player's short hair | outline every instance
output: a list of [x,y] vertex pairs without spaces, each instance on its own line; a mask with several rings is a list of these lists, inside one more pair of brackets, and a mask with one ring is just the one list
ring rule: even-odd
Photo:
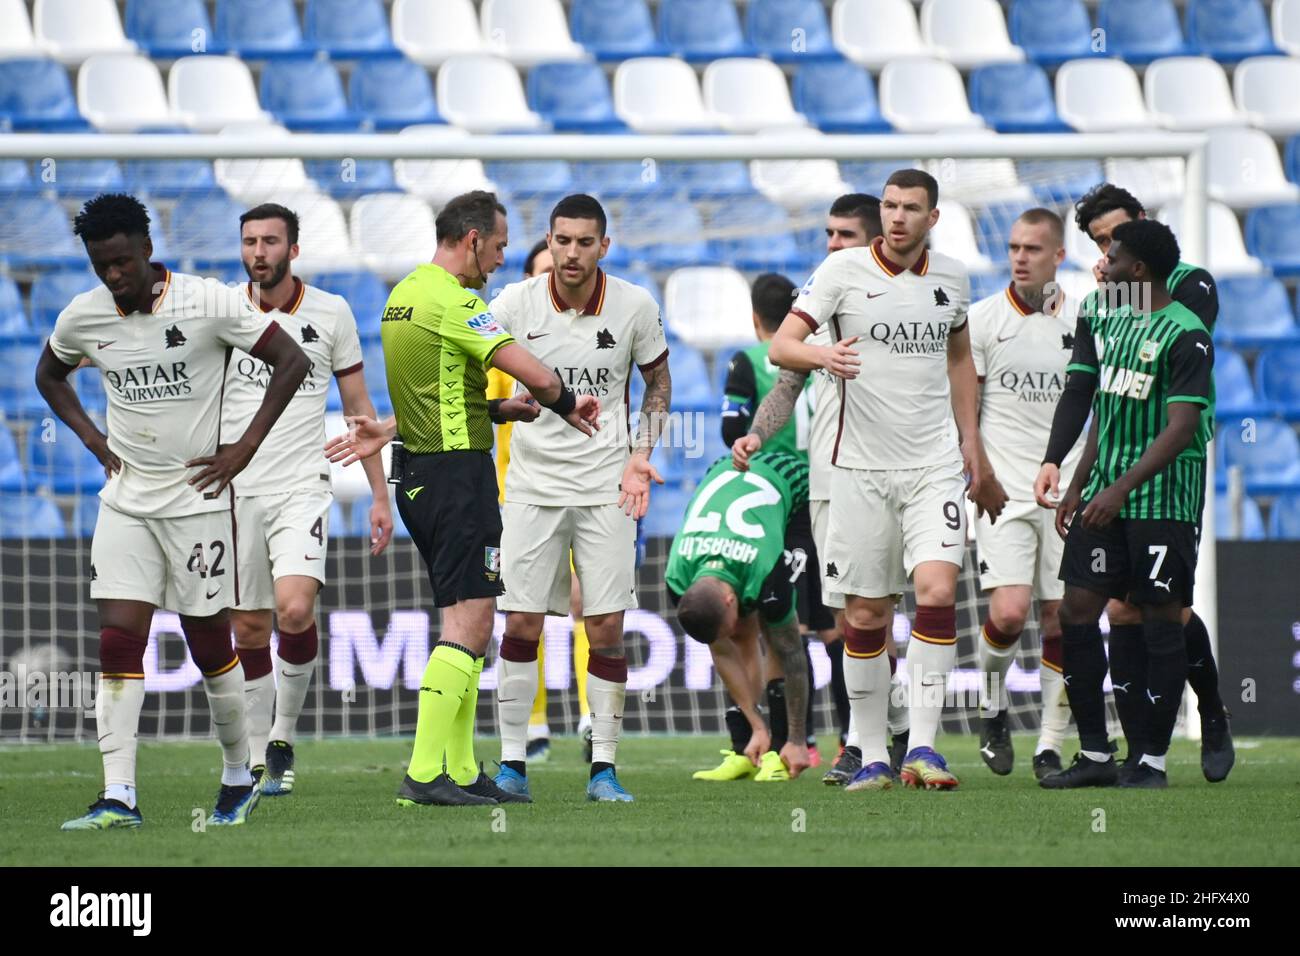
[[883,230],[880,212],[880,199],[874,195],[863,193],[849,193],[838,197],[832,204],[829,211],[830,216],[849,218],[859,218],[869,239],[882,234]]
[[1133,220],[1145,215],[1145,209],[1142,203],[1128,191],[1112,183],[1102,182],[1085,193],[1075,204],[1075,222],[1079,230],[1090,237],[1089,227],[1092,221],[1117,209],[1124,209]]
[[457,196],[450,200],[437,215],[435,222],[436,241],[440,244],[455,243],[462,239],[473,229],[486,236],[494,232],[497,214],[506,215],[506,210],[495,194],[484,190],[475,190]]
[[726,615],[726,604],[716,578],[706,577],[697,578],[682,595],[677,606],[677,617],[686,633],[694,639],[706,645],[711,644],[719,637]]
[[902,188],[923,188],[926,192],[927,197],[931,210],[937,206],[939,190],[937,181],[931,174],[919,169],[909,168],[897,170],[890,175],[885,184],[887,186],[893,185]]
[[1164,281],[1177,267],[1181,254],[1177,240],[1173,232],[1167,225],[1151,219],[1136,219],[1117,226],[1112,234],[1113,241],[1119,242],[1129,255],[1145,264],[1155,280]]
[[531,248],[524,262],[523,272],[526,277],[533,275],[533,268],[535,261],[540,253],[547,250],[548,246],[545,239],[540,239]]
[[549,220],[549,226],[552,232],[557,218],[590,219],[597,221],[599,235],[604,238],[607,228],[607,216],[599,201],[587,194],[571,194],[560,200],[552,210]]
[[1052,210],[1042,207],[1034,207],[1022,213],[1017,220],[1032,225],[1048,224],[1053,241],[1060,247],[1064,244],[1064,223],[1061,217]]
[[766,273],[759,276],[754,282],[751,288],[751,302],[753,311],[758,317],[763,328],[770,332],[776,332],[791,308],[795,290],[795,284],[783,275],[772,273]]
[[299,218],[295,212],[280,204],[269,202],[258,205],[250,209],[239,217],[241,232],[243,225],[249,221],[256,221],[270,219],[280,219],[285,223],[288,242],[292,245],[297,244],[299,239]]
[[150,217],[144,205],[134,196],[118,193],[100,194],[87,201],[74,219],[73,232],[85,242],[105,240],[117,235],[149,237]]

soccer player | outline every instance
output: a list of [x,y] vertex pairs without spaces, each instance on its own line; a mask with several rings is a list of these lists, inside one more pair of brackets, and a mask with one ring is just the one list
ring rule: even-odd
[[[323,583],[332,494],[329,471],[321,457],[326,399],[331,373],[338,383],[344,414],[375,416],[362,373],[362,356],[355,319],[347,302],[292,275],[292,262],[298,255],[299,220],[293,210],[268,202],[241,215],[241,259],[250,280],[245,289],[252,303],[264,312],[274,312],[277,323],[293,337],[310,359],[310,370],[286,410],[235,483],[241,599],[232,616],[237,648],[244,672],[252,772],[265,796],[289,794],[294,787],[294,730],[310,685],[318,644],[314,602]],[[231,355],[223,405],[225,418],[236,431],[245,428],[261,403],[270,372],[265,364],[237,348]],[[390,540],[393,527],[386,481],[379,458],[363,462],[372,493],[370,524],[373,555],[381,554]],[[273,612],[278,623],[279,642],[274,665],[270,648]]]
[[[200,671],[223,758],[220,792],[208,825],[244,824],[259,799],[250,771],[244,704],[244,678],[231,642],[228,608],[240,601],[231,481],[248,464],[308,372],[308,360],[286,332],[253,308],[243,293],[211,280],[174,272],[153,261],[148,214],[136,197],[106,193],[85,203],[73,226],[102,285],[73,299],[60,315],[36,369],[36,384],[45,400],[103,465],[107,477],[91,548],[91,590],[100,620],[100,680],[95,703],[106,789],[85,815],[63,823],[66,831],[141,826],[136,785],[137,728],[144,700],[144,656],[155,608],[178,611],[190,653]],[[262,400],[247,427],[237,431],[222,421],[221,396],[230,348],[240,348],[272,367]],[[108,435],[100,433],[66,379],[85,359],[102,373],[108,398]]]
[[[1038,778],[1061,769],[1060,753],[1070,710],[1063,699],[1059,607],[1064,587],[1057,576],[1063,547],[1049,514],[1034,503],[1033,484],[1066,376],[1066,366],[1073,347],[1077,307],[1056,284],[1056,273],[1064,258],[1064,226],[1058,214],[1040,207],[1023,212],[1011,227],[1007,251],[1013,279],[1008,288],[972,305],[969,322],[972,356],[980,383],[980,427],[991,463],[1011,499],[996,524],[982,517],[976,523],[981,588],[989,593],[989,610],[977,642],[979,666],[986,676],[981,703],[980,756],[995,774],[1010,774],[1015,756],[1007,721],[1006,674],[1014,660],[1033,597],[1040,601],[1042,720],[1032,768]],[[1071,478],[1083,445],[1077,442],[1062,464]]]
[[[609,438],[590,443],[557,420],[544,420],[511,434],[511,464],[506,478],[501,567],[506,590],[498,605],[506,613],[497,698],[503,754],[495,784],[506,792],[529,796],[526,766],[527,725],[539,683],[538,648],[546,614],[567,615],[574,571],[579,579],[590,654],[587,665],[593,753],[587,795],[591,800],[625,802],[633,800],[617,779],[615,764],[627,679],[623,634],[624,611],[637,606],[635,588],[636,520],[645,514],[651,481],[662,481],[649,461],[672,398],[667,345],[657,304],[643,288],[604,273],[599,264],[609,248],[606,213],[593,197],[577,194],[565,197],[552,209],[547,240],[554,263],[553,272],[505,287],[493,302],[493,314],[504,330],[521,339],[577,393],[601,399]],[[630,450],[620,426],[627,421],[626,397],[633,364],[646,381],[635,447]]]
[[[374,455],[397,435],[401,445],[394,450],[399,512],[427,566],[436,606],[443,609],[441,633],[422,678],[413,755],[398,793],[398,805],[480,805],[529,799],[501,791],[474,761],[473,734],[479,678],[492,633],[496,598],[502,593],[501,520],[491,448],[493,422],[537,420],[541,404],[587,436],[595,433],[601,403],[594,395],[580,395],[515,341],[475,292],[502,263],[508,234],[505,209],[492,193],[475,190],[448,201],[435,220],[437,248],[432,262],[418,267],[394,288],[384,313],[382,329],[388,384],[396,415],[379,423],[364,415],[350,419],[351,431],[326,443],[328,459],[345,465]],[[489,403],[486,397],[487,366],[501,368],[529,390],[513,398]]]
[[[832,458],[830,527],[824,559],[830,593],[845,596],[845,677],[861,743],[863,767],[854,777],[855,789],[884,789],[893,785],[886,738],[890,674],[885,648],[895,604],[912,575],[918,606],[907,657],[911,690],[910,749],[900,769],[905,785],[935,789],[953,789],[959,783],[933,745],[941,717],[946,680],[956,657],[956,583],[964,559],[966,472],[972,499],[997,515],[1003,502],[994,498],[978,430],[977,379],[971,358],[967,318],[970,279],[958,261],[928,250],[925,242],[938,218],[938,183],[926,172],[912,169],[895,171],[887,181],[880,209],[885,234],[869,246],[833,252],[809,279],[774,340],[769,354],[775,364],[800,371],[823,367],[841,380],[841,411]],[[803,340],[827,323],[835,345],[813,345]],[[859,375],[865,362],[871,374]]]
[[[782,781],[795,777],[810,765],[804,720],[811,687],[795,605],[795,587],[803,568],[786,545],[792,515],[807,505],[808,464],[798,456],[765,451],[750,457],[743,473],[726,457],[718,460],[701,481],[686,512],[685,523],[673,541],[664,580],[685,633],[709,646],[715,666],[733,703],[724,716],[732,744],[719,767],[694,774],[695,779]],[[787,729],[774,725],[770,734],[757,707],[763,684],[757,633],[760,629],[786,676]]]
[[[1122,775],[1136,765],[1141,753],[1147,704],[1140,680],[1146,666],[1140,611],[1125,600],[1112,600],[1108,605],[1110,663],[1116,706],[1127,741],[1128,753],[1120,771]],[[1190,607],[1183,608],[1183,621],[1189,665],[1188,680],[1197,696],[1202,732],[1201,759],[1203,775],[1212,783],[1226,779],[1235,761],[1235,751],[1227,721],[1227,713],[1219,692],[1217,667],[1205,624]],[[1070,372],[1054,420],[1047,453],[1034,488],[1039,505],[1056,509],[1062,458],[1083,430],[1097,382],[1096,375],[1077,368]],[[1116,225],[1146,217],[1144,206],[1128,192],[1110,183],[1101,183],[1076,203],[1076,225],[1096,242],[1104,257]],[[1174,300],[1194,312],[1212,334],[1218,311],[1217,284],[1204,268],[1180,262],[1169,277],[1168,290]],[[1213,414],[1203,411],[1202,426],[1207,442],[1213,438]],[[1100,281],[1100,262],[1094,271]],[[1090,445],[1095,446],[1095,437],[1090,435]],[[1082,482],[1087,472],[1077,475]]]
[[[1193,597],[1197,529],[1203,504],[1206,445],[1201,413],[1213,410],[1212,387],[1213,347],[1209,331],[1194,312],[1172,299],[1166,284],[1180,262],[1177,241],[1167,226],[1144,218],[1115,226],[1101,272],[1109,294],[1103,308],[1081,310],[1069,369],[1098,377],[1094,411],[1098,435],[1095,463],[1086,452],[1080,467],[1090,466],[1085,488],[1077,472],[1058,508],[1058,523],[1069,525],[1061,572],[1066,586],[1060,614],[1064,635],[1064,676],[1082,748],[1069,769],[1043,778],[1039,785],[1052,789],[1114,785],[1156,789],[1167,785],[1165,761],[1188,672],[1188,657],[1181,616]],[[1128,596],[1141,610],[1147,663],[1136,679],[1143,684],[1148,704],[1142,756],[1122,780],[1108,748],[1103,685],[1107,667],[1098,621],[1108,598]]]

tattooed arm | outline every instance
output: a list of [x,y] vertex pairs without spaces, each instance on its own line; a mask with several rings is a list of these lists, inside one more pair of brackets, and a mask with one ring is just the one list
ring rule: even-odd
[[619,506],[629,515],[637,519],[644,517],[648,507],[651,482],[663,484],[663,479],[650,462],[650,457],[659,440],[671,403],[671,380],[668,362],[664,360],[648,367],[642,366],[641,372],[646,385],[646,390],[639,413],[640,422],[637,432],[636,446],[628,460],[620,484]]
[[806,742],[806,712],[809,696],[808,674],[802,635],[796,614],[791,613],[787,621],[777,624],[763,622],[763,631],[770,649],[777,659],[784,675],[788,733],[786,742],[780,754],[792,776],[796,776],[810,765]]
[[776,383],[760,405],[754,417],[749,434],[737,440],[733,445],[733,466],[741,471],[747,470],[749,458],[761,448],[764,443],[790,420],[797,402],[805,386],[809,373],[803,371],[783,370]]

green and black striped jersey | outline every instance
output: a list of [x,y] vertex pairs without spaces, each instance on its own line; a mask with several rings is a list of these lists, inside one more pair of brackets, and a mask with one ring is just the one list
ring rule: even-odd
[[[750,430],[755,415],[763,400],[776,384],[782,370],[769,361],[771,340],[757,343],[735,354],[730,361],[724,389],[722,433],[728,447]],[[764,450],[789,453],[808,461],[809,433],[811,410],[809,382],[810,376],[788,421],[764,442]]]
[[[1213,347],[1209,331],[1197,315],[1176,301],[1152,313],[1136,312],[1127,304],[1108,313],[1082,309],[1073,354],[1068,370],[1098,375],[1093,411],[1098,419],[1098,453],[1083,498],[1090,499],[1133,467],[1168,423],[1167,405],[1176,402],[1196,403],[1213,416]],[[1173,463],[1131,492],[1120,513],[1121,518],[1199,522],[1204,502],[1204,474],[1207,436],[1203,427]]]

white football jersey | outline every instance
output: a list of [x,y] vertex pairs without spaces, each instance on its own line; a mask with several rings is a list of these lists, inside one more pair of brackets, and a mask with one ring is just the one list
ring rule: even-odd
[[239,436],[222,422],[222,395],[226,382],[228,348],[241,348],[255,356],[277,326],[271,317],[256,311],[242,291],[214,279],[170,272],[152,313],[121,314],[107,288],[101,285],[76,297],[59,316],[49,342],[53,355],[69,367],[87,358],[101,371],[108,400],[107,425],[109,448],[122,460],[122,469],[102,488],[100,499],[118,511],[141,517],[181,517],[231,508],[228,496],[208,497],[187,483],[201,469],[184,466],[186,461],[214,454],[218,444]]
[[[811,399],[813,408],[808,451],[809,455],[809,495],[811,500],[830,501],[831,460],[838,426],[839,408],[839,391],[835,377],[825,370],[818,368],[809,373],[813,394]],[[829,326],[823,326],[809,340],[812,344],[825,346],[833,344],[829,334]]]
[[553,272],[506,286],[491,302],[492,315],[537,359],[557,372],[563,382],[577,393],[595,395],[601,401],[600,431],[588,438],[547,410],[534,422],[517,422],[511,430],[510,461],[506,476],[505,501],[547,506],[612,504],[618,501],[621,477],[630,453],[627,430],[629,390],[634,365],[646,371],[667,360],[667,345],[657,302],[643,288],[600,271],[592,298],[581,311],[568,308],[560,298]]
[[[1033,484],[1047,447],[1053,416],[1063,391],[1067,366],[1072,353],[1078,302],[1062,294],[1049,301],[1049,313],[1036,311],[1011,288],[977,302],[971,309],[970,324],[973,359],[981,382],[981,437],[995,473],[1012,500],[1034,501]],[[1085,436],[1081,436],[1061,466],[1062,487],[1066,486],[1081,455]]]
[[[355,319],[346,299],[295,279],[297,294],[286,309],[267,310],[303,350],[310,362],[309,372],[245,470],[233,480],[237,496],[259,495],[298,490],[331,490],[330,467],[323,454],[325,440],[325,409],[331,375],[338,377],[362,372],[362,353]],[[230,434],[238,436],[247,428],[262,403],[273,368],[240,349],[231,353],[224,411]],[[252,301],[251,287],[245,284],[243,294]]]
[[965,326],[969,302],[969,279],[965,267],[956,259],[927,250],[911,268],[904,270],[886,258],[879,238],[871,245],[832,252],[804,285],[792,309],[815,330],[828,325],[832,342],[856,335],[861,364],[859,375],[851,381],[835,380],[842,402],[831,459],[836,466],[867,470],[913,469],[961,461],[950,400],[947,351],[948,334]]

